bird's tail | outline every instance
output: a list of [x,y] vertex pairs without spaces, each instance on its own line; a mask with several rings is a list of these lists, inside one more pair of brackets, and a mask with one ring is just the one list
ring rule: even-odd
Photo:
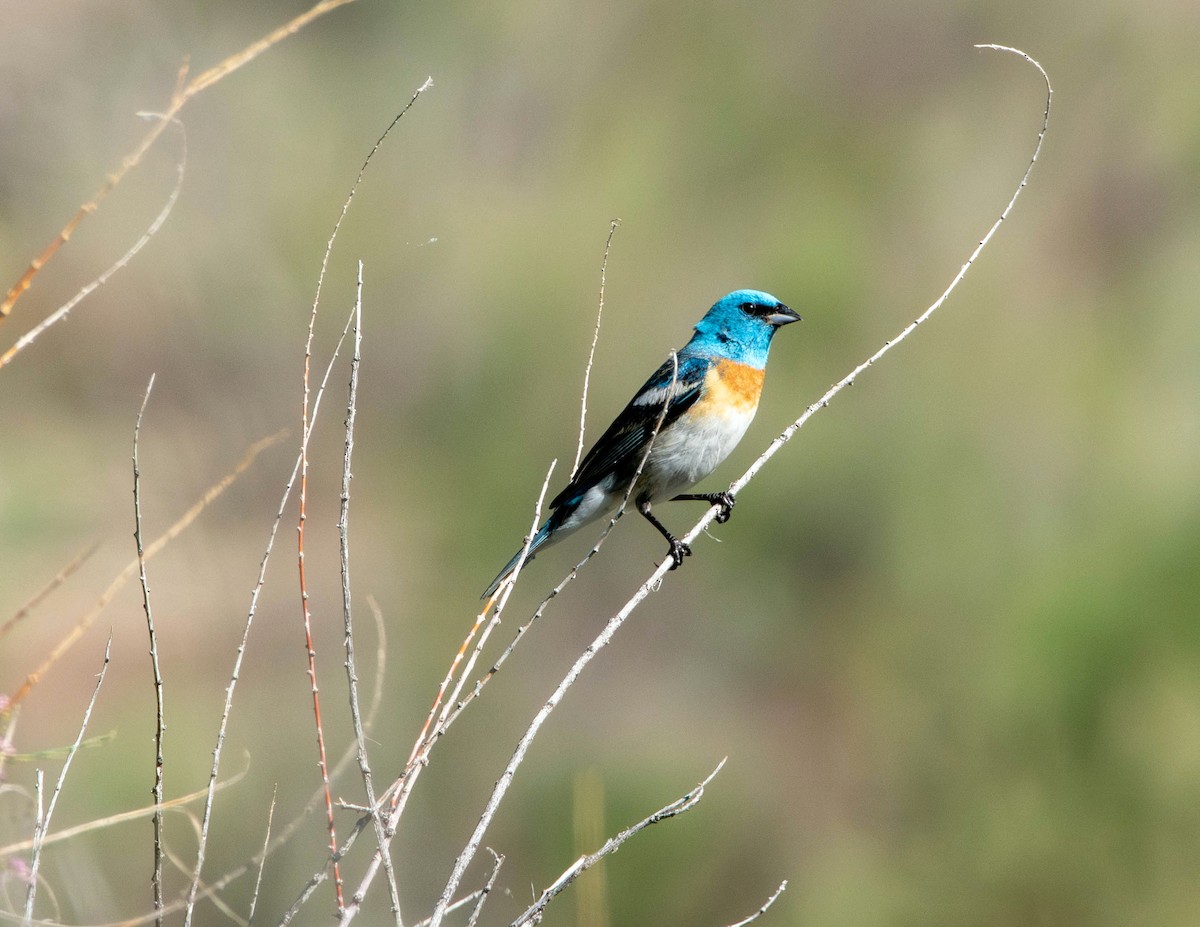
[[[504,580],[508,578],[514,570],[521,557],[524,548],[522,547],[512,558],[489,585],[480,598],[486,599],[493,595]],[[547,543],[552,535],[549,521],[538,530],[530,544],[528,554],[526,558],[526,564],[533,559],[536,551]]]

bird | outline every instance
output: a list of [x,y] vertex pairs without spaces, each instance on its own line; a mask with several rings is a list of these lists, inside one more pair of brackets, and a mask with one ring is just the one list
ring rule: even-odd
[[[675,537],[653,512],[653,505],[663,501],[702,501],[720,507],[716,521],[727,522],[736,499],[728,492],[692,493],[685,492],[717,468],[740,441],[755,415],[761,394],[770,345],[776,332],[783,326],[800,320],[800,316],[777,298],[760,290],[738,289],[721,298],[699,320],[689,341],[659,366],[591,448],[564,489],[549,503],[550,514],[528,543],[527,563],[541,550],[593,521],[614,516],[626,499],[667,539],[673,571],[692,553],[689,546]],[[489,585],[481,597],[488,600],[514,571],[524,549],[523,545]]]

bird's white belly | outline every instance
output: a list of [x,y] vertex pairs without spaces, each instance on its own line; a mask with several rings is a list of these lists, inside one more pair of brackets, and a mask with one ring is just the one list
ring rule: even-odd
[[707,412],[699,406],[684,415],[656,439],[640,485],[649,493],[651,503],[666,499],[686,490],[710,474],[726,459],[742,438],[754,417],[756,406],[727,409],[720,413]]

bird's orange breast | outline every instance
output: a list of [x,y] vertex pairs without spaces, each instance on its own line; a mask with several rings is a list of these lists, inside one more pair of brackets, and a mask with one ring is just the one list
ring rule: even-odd
[[753,412],[757,408],[765,376],[765,370],[731,360],[719,360],[706,376],[704,395],[698,406],[704,407],[700,411],[707,414],[742,415]]

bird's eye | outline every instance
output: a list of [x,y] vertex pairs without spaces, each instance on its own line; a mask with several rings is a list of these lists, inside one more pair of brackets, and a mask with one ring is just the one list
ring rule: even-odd
[[738,307],[742,310],[748,313],[752,312],[758,308],[756,303],[747,301],[749,302],[744,302]]

